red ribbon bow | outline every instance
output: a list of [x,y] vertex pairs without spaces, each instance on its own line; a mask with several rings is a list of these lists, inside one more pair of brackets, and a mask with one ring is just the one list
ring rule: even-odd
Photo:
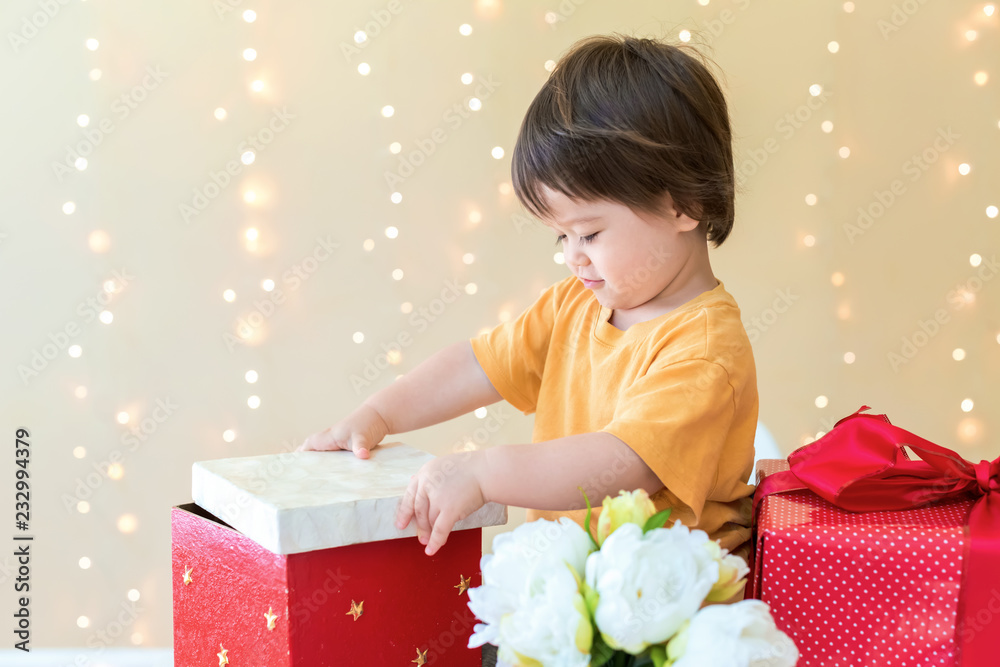
[[[754,499],[754,516],[761,500],[772,493],[808,489],[841,509],[860,512],[911,509],[931,502],[962,497],[978,497],[968,517],[963,579],[958,608],[956,642],[962,667],[980,667],[996,660],[991,640],[975,620],[976,615],[984,610],[993,615],[991,601],[1000,591],[1000,459],[972,464],[955,453],[891,424],[885,415],[861,414],[871,408],[864,406],[853,414],[840,420],[828,434],[788,456],[790,470],[767,476],[757,488]],[[904,446],[919,456],[918,460],[909,459]]]

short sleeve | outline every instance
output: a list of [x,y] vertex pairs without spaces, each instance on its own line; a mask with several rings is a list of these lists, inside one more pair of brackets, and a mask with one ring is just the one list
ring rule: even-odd
[[557,283],[545,290],[535,302],[515,319],[499,325],[491,330],[471,339],[472,348],[477,360],[498,393],[513,406],[525,414],[532,414],[536,409],[545,363],[559,302],[559,288],[563,283]]
[[624,442],[644,461],[670,492],[689,507],[699,521],[706,502],[717,482],[727,440],[735,414],[734,391],[725,368],[716,363],[704,360],[686,360],[658,367],[654,365],[619,398],[612,421],[602,431],[610,433]]

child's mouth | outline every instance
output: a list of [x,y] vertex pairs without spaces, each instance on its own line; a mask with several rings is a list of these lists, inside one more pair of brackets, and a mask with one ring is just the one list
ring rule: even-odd
[[603,280],[590,280],[581,278],[583,283],[586,288],[592,288],[597,286],[604,282]]

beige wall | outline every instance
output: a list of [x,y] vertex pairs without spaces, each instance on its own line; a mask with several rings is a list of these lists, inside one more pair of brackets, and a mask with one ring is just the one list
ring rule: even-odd
[[[713,256],[714,269],[741,305],[756,351],[763,421],[786,452],[866,403],[903,426],[976,460],[997,456],[1000,282],[993,280],[1000,219],[987,218],[987,206],[1000,206],[999,12],[987,18],[980,2],[860,2],[852,14],[836,2],[551,2],[347,2],[218,1],[238,8],[220,16],[210,2],[69,2],[46,20],[35,0],[15,0],[1,10],[0,89],[5,92],[0,229],[2,419],[10,453],[16,426],[31,429],[34,645],[98,645],[132,588],[140,591],[140,614],[115,644],[126,645],[134,631],[148,647],[170,645],[169,508],[189,500],[192,461],[279,451],[343,416],[368,394],[443,346],[517,313],[567,270],[554,263],[552,235],[525,222],[509,189],[509,157],[523,112],[547,74],[543,66],[582,36],[613,31],[675,37],[682,28],[693,30],[725,72],[743,181],[734,234]],[[472,415],[401,438],[430,452],[445,453],[485,424]],[[281,129],[229,185],[214,192],[209,175],[239,157],[240,143],[272,123]],[[404,182],[391,189],[384,178],[401,164],[388,145],[397,140],[410,155],[438,129],[440,144]],[[403,333],[411,336],[396,364],[362,388],[350,381]],[[528,441],[532,419],[498,404],[502,428],[483,445]],[[226,342],[269,295],[260,284],[270,277],[283,294],[248,341]],[[111,299],[112,324],[96,321],[90,305],[117,270],[129,281]],[[433,309],[451,284],[478,286],[425,319],[401,312],[401,303]],[[356,55],[341,50],[376,12],[392,17]],[[54,169],[88,133],[95,138],[85,171]],[[13,612],[12,556],[0,556],[0,611]],[[207,187],[213,199],[187,223],[178,208]],[[0,459],[8,516],[13,514],[13,455]],[[116,454],[121,456],[121,479],[87,476]],[[34,377],[22,378],[18,368],[59,348]],[[456,113],[483,79],[481,111]],[[905,338],[919,344],[914,358],[893,365]],[[928,337],[919,328],[937,313],[944,322]],[[876,212],[870,224],[858,226],[858,207]],[[77,511],[78,490],[89,494],[89,513]],[[117,528],[123,514],[135,517],[132,533]],[[149,431],[140,442],[127,437],[137,423]],[[253,25],[239,17],[245,7],[258,11]],[[249,46],[259,54],[251,64],[240,55]],[[79,113],[91,116],[86,131],[75,123]],[[260,230],[255,245],[244,238],[248,228]],[[981,69],[990,75],[982,87],[972,78]],[[930,163],[921,171],[912,158],[924,154]],[[243,377],[250,368],[260,375],[252,386]],[[338,245],[329,255],[318,238]],[[973,301],[955,297],[963,285]]]

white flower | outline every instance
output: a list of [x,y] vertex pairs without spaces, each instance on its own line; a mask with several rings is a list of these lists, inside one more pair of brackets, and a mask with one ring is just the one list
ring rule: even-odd
[[759,600],[745,600],[732,604],[707,606],[699,611],[691,620],[689,626],[667,644],[668,658],[676,659],[672,667],[701,667],[705,665],[716,667],[793,667],[799,658],[798,651],[791,639],[776,627],[767,605]]
[[545,576],[548,567],[553,564],[561,565],[568,564],[582,579],[587,557],[593,547],[589,537],[579,525],[563,516],[559,521],[539,520],[520,525],[511,532],[499,534],[494,538],[492,555],[484,555],[481,560],[483,585],[469,590],[469,607],[478,618],[484,622],[476,625],[468,643],[469,648],[475,648],[487,643],[498,644],[501,617],[521,609],[525,599],[531,596],[534,585]]
[[550,563],[536,570],[537,577],[531,588],[530,597],[524,599],[515,612],[503,616],[500,622],[498,657],[505,662],[516,665],[540,665],[564,667],[589,667],[593,630],[576,575],[564,564]]
[[664,642],[676,633],[697,611],[719,577],[719,563],[705,547],[709,537],[702,530],[691,531],[678,521],[672,528],[655,529],[643,535],[640,526],[625,523],[609,536],[599,551],[589,555],[586,566],[586,584],[599,595],[594,613],[596,625],[608,646],[636,655],[650,645]]

